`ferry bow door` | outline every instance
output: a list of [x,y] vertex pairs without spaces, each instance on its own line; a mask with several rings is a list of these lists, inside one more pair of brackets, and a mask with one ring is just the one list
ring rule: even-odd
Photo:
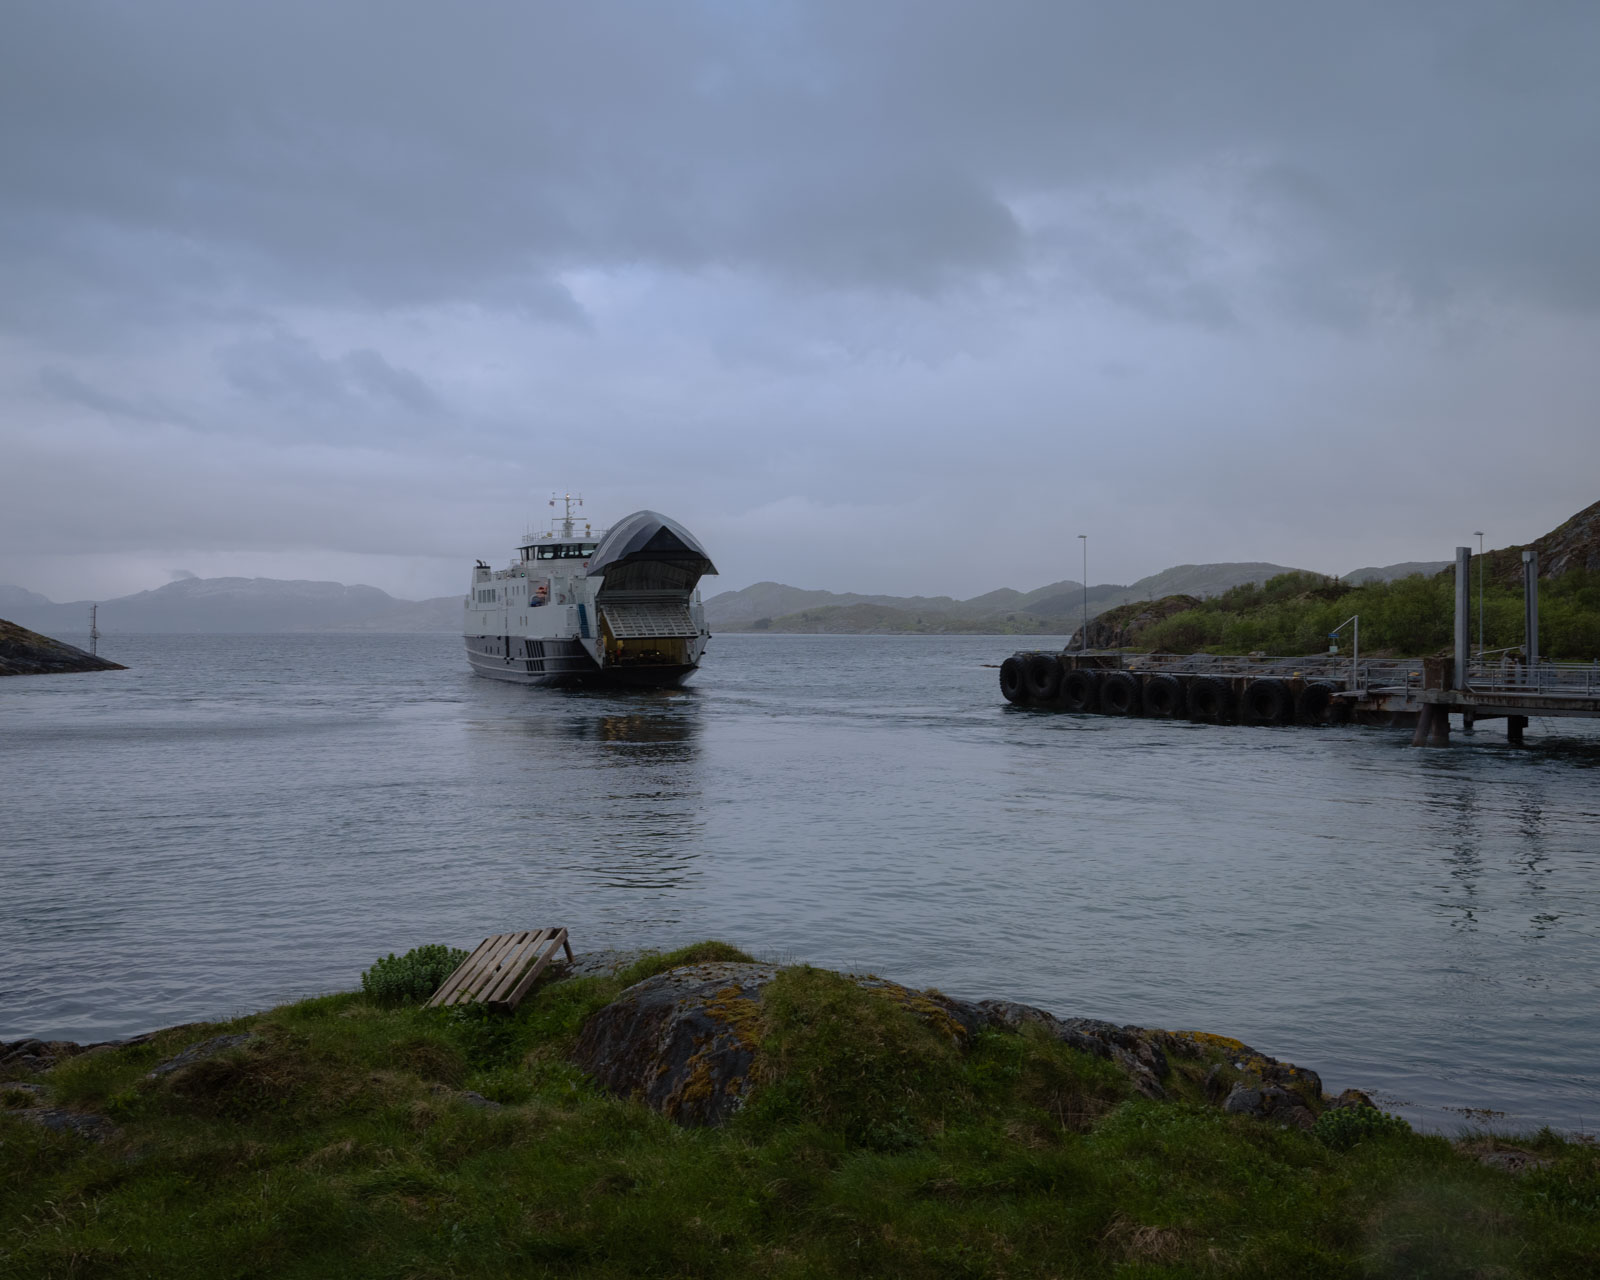
[[643,603],[603,603],[599,610],[600,630],[606,666],[680,666],[689,663],[688,643],[698,632],[686,606],[675,601]]

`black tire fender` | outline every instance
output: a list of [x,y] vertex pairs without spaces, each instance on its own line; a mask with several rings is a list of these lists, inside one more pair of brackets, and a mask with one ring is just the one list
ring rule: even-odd
[[1142,691],[1142,701],[1144,712],[1147,716],[1162,718],[1172,718],[1182,714],[1184,703],[1182,683],[1174,676],[1159,673],[1147,680]]
[[1189,718],[1193,720],[1211,723],[1222,723],[1231,719],[1234,701],[1232,690],[1225,682],[1213,677],[1201,676],[1191,679],[1185,692]]
[[1077,668],[1064,673],[1061,681],[1060,700],[1065,709],[1072,712],[1091,712],[1097,709],[1099,688],[1097,673],[1090,669]]
[[1246,686],[1240,704],[1241,719],[1246,723],[1261,725],[1277,725],[1286,723],[1293,715],[1294,703],[1289,687],[1282,679],[1274,678],[1256,679]]
[[1052,654],[1034,654],[1027,658],[1023,666],[1023,679],[1029,696],[1035,701],[1045,702],[1054,700],[1060,688],[1062,674],[1059,660]]
[[1005,659],[1000,666],[999,681],[1002,694],[1008,702],[1019,705],[1025,704],[1028,699],[1024,676],[1024,664],[1019,657],[1013,656]]
[[1131,675],[1121,671],[1109,673],[1102,678],[1100,689],[1100,709],[1103,714],[1123,716],[1138,715],[1141,709],[1139,682]]
[[1319,724],[1330,721],[1335,688],[1332,683],[1324,681],[1311,681],[1303,687],[1296,700],[1296,719],[1303,724]]

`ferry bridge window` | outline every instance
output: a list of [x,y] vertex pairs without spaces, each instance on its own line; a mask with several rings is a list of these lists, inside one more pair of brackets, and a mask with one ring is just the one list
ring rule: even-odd
[[597,544],[556,544],[548,546],[540,545],[535,550],[536,558],[540,560],[567,559],[582,559],[591,556],[596,548]]

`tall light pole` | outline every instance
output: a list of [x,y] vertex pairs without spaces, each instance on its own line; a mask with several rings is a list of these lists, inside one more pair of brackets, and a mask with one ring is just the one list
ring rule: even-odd
[[1479,639],[1479,654],[1481,659],[1484,652],[1484,593],[1483,589],[1484,577],[1484,557],[1483,531],[1474,531],[1479,541],[1478,585]]
[[1088,647],[1088,636],[1087,631],[1089,618],[1087,603],[1087,535],[1079,534],[1078,537],[1082,543],[1083,557],[1083,614],[1082,637],[1080,648],[1086,652]]

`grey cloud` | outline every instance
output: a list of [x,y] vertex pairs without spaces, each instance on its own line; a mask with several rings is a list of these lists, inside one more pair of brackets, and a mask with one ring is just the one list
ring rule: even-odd
[[416,415],[437,408],[437,399],[423,379],[410,370],[395,367],[378,352],[363,347],[338,357],[325,357],[303,336],[279,330],[266,335],[244,339],[217,349],[216,361],[229,385],[258,400],[295,409],[331,410],[360,405],[399,409]]
[[[119,535],[160,567],[226,549],[472,550],[520,495],[563,483],[635,494],[639,506],[741,513],[798,503],[752,574],[891,590],[909,573],[1057,577],[1057,525],[1124,549],[1128,579],[1178,559],[1297,558],[1291,546],[1238,545],[1248,512],[1310,545],[1354,520],[1378,539],[1399,520],[1448,526],[1471,497],[1502,511],[1577,510],[1596,467],[1594,343],[1600,322],[1600,102],[1591,73],[1600,6],[1479,0],[1322,5],[930,0],[441,5],[405,0],[229,6],[170,0],[60,4],[12,5],[0,54],[0,403],[10,469],[0,469],[0,551],[39,543],[95,554],[96,510],[119,501]],[[915,504],[918,511],[1003,511],[1005,528],[962,541],[966,568],[865,557],[848,527],[795,536],[809,513]],[[1449,484],[1392,501],[1415,457],[1448,459]],[[1352,561],[1432,558],[1435,547],[1373,548]],[[404,490],[405,519],[372,498]],[[821,581],[822,568],[885,579]]]
[[[944,4],[904,2],[737,9],[716,5],[477,6],[471,17],[423,4],[276,5],[264,10],[178,4],[32,7],[13,23],[0,71],[10,202],[56,226],[89,222],[177,232],[262,290],[290,299],[413,304],[522,294],[521,305],[572,322],[558,275],[573,266],[750,267],[824,287],[932,290],[967,276],[1019,270],[1023,240],[1005,212],[1008,195],[1050,190],[1111,191],[1177,165],[1245,157],[1298,167],[1339,213],[1314,227],[1315,248],[1349,274],[1500,289],[1586,307],[1600,306],[1600,250],[1587,232],[1600,213],[1596,113],[1586,49],[1600,39],[1600,9],[1578,5],[1393,6]],[[1211,324],[1228,309],[1222,284],[1175,282],[1150,304]],[[71,243],[39,235],[37,218],[12,248],[65,255]],[[1292,275],[1300,239],[1291,227],[1274,245]],[[191,274],[173,277],[167,289],[208,288]],[[1115,295],[1125,271],[1097,278]]]
[[187,421],[186,414],[162,405],[149,397],[138,400],[108,392],[68,370],[46,365],[38,371],[38,385],[51,397],[57,400],[82,406],[104,414],[146,423],[181,423]]

